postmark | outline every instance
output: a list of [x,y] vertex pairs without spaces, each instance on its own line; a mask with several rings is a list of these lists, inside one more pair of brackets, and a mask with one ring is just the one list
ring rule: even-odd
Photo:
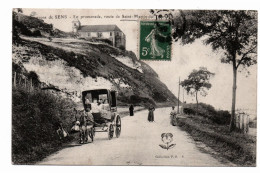
[[140,26],[139,30],[140,34],[139,39],[139,56],[141,60],[171,60],[171,25],[166,21],[140,21]]

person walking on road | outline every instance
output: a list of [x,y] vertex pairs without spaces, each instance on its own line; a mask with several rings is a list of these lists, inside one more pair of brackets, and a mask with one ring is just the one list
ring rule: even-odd
[[134,107],[132,103],[129,108],[130,116],[133,116],[134,114]]
[[178,125],[177,124],[177,113],[175,109],[174,111],[175,107],[176,106],[172,106],[172,110],[170,114],[171,124],[174,126]]
[[150,105],[148,109],[149,113],[148,114],[148,121],[150,122],[154,122],[154,113],[155,109],[154,106]]

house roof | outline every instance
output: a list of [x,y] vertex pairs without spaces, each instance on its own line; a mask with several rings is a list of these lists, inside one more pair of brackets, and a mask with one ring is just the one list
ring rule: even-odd
[[99,32],[114,31],[118,31],[122,32],[118,26],[116,25],[82,25],[79,29],[79,31],[90,32]]

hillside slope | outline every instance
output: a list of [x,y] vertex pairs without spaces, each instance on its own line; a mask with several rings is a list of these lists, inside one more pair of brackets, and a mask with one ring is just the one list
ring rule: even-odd
[[[74,93],[79,100],[81,91],[89,88],[98,87],[114,88],[114,89],[118,90],[118,98],[121,103],[133,103],[143,105],[161,103],[177,104],[177,99],[159,79],[155,71],[143,62],[138,60],[133,52],[118,49],[104,43],[97,43],[71,38],[55,38],[51,41],[43,37],[36,38],[35,36],[27,35],[21,33],[19,27],[22,26],[29,30],[33,30],[29,26],[37,27],[38,26],[25,24],[24,21],[29,21],[24,19],[19,21],[14,18],[13,27],[18,37],[13,37],[13,62],[16,64],[22,64],[27,71],[35,71],[39,76],[40,81],[51,84],[57,87]],[[43,21],[36,21],[42,25],[44,25]]]

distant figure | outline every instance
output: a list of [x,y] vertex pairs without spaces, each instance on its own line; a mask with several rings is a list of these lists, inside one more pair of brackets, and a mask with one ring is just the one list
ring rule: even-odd
[[133,110],[134,112],[134,106],[131,104],[129,108],[130,116],[133,116],[134,114]]
[[51,42],[52,41],[52,37],[48,37],[49,41]]
[[148,121],[150,122],[154,122],[154,113],[155,109],[154,106],[150,105],[150,107],[148,109],[149,113],[148,114]]
[[175,109],[174,111],[175,107],[176,106],[172,106],[172,110],[170,114],[171,124],[174,126],[178,125],[177,124],[177,113]]

